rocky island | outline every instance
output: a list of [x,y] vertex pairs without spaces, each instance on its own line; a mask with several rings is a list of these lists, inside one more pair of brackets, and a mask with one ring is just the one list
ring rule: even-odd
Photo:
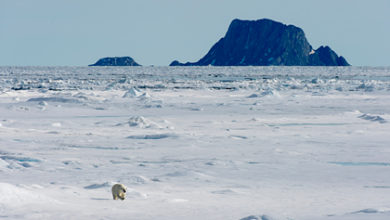
[[131,57],[125,56],[127,57],[108,57],[100,59],[94,64],[88,65],[91,66],[142,66],[137,63]]
[[329,46],[322,46],[317,49],[313,49],[306,38],[303,30],[293,25],[286,25],[282,23],[267,19],[252,21],[235,19],[231,23],[225,36],[216,43],[203,58],[196,62],[181,63],[175,59],[169,66],[205,66],[209,65],[216,66],[312,66],[349,66],[349,64],[342,56],[338,56]]

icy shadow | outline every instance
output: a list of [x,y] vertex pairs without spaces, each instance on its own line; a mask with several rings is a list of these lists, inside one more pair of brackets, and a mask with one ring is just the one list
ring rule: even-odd
[[33,166],[32,163],[38,163],[42,162],[40,160],[28,157],[21,157],[6,155],[2,155],[4,156],[0,156],[0,159],[6,162],[8,165],[7,167],[11,169],[23,167],[25,168],[29,168]]
[[374,122],[378,122],[382,124],[385,123],[387,123],[387,121],[383,118],[382,117],[368,114],[364,114],[358,117],[359,118],[365,120]]
[[382,162],[329,162],[327,163],[334,164],[344,166],[390,166],[390,163]]
[[108,182],[105,182],[101,184],[92,184],[84,187],[84,189],[97,189],[102,188],[111,187],[112,184]]
[[154,140],[170,138],[177,138],[177,135],[173,134],[149,134],[147,135],[133,135],[126,137],[129,139],[137,139]]
[[241,219],[239,220],[275,220],[269,216],[265,215],[261,215],[257,216],[251,215],[253,216],[249,216]]
[[40,97],[36,98],[31,98],[26,101],[29,102],[50,102],[67,103],[82,103],[77,99],[66,98],[60,97]]

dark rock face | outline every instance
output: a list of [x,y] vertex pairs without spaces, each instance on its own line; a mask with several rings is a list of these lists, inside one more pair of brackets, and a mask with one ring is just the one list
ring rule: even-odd
[[267,19],[263,19],[255,21],[236,20],[232,21],[225,36],[218,41],[210,50],[206,55],[197,62],[192,63],[188,62],[184,64],[174,60],[169,66],[204,66],[208,65],[219,66],[266,66],[273,65],[277,66],[281,65],[288,66],[349,66],[348,62],[342,57],[340,57],[332,50],[328,46],[324,47],[322,46],[315,51],[307,40],[302,29],[292,25],[287,25]]
[[108,57],[106,58],[99,59],[95,64],[88,65],[91,66],[140,66],[139,64],[134,61],[131,57]]
[[310,55],[309,58],[309,62],[314,66],[349,66],[349,63],[341,56],[339,57],[330,47],[326,46],[320,46],[315,52],[315,53]]

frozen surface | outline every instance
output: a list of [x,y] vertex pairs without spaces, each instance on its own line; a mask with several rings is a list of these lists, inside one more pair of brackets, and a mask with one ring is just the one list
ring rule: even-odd
[[[137,67],[107,68],[103,67],[0,67],[0,219],[157,219],[314,220],[386,220],[390,218],[390,68],[321,67]],[[123,201],[112,201],[110,187],[119,181],[128,187],[127,199]]]

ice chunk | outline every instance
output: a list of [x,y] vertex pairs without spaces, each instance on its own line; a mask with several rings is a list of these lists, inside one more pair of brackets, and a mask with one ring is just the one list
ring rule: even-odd
[[59,202],[55,200],[39,193],[20,187],[15,186],[11,184],[5,183],[0,183],[0,193],[1,197],[0,202],[0,207],[22,207],[28,204],[46,204],[57,203]]
[[142,116],[134,116],[129,119],[128,123],[130,127],[148,128],[162,128],[161,126],[148,119],[147,119]]
[[133,87],[134,88],[132,88],[123,95],[123,98],[127,98],[138,97],[144,94],[138,89]]

